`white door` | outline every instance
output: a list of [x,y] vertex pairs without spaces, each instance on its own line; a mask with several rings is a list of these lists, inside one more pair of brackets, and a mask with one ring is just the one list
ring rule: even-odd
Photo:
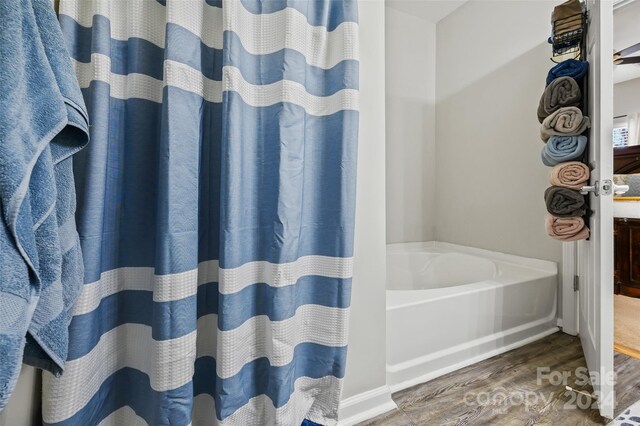
[[613,124],[613,9],[611,0],[587,0],[590,17],[590,24],[587,43],[588,59],[590,63],[588,104],[592,125],[590,143],[590,165],[592,169],[590,185],[599,185],[599,194],[591,193],[589,197],[592,214],[590,220],[591,240],[578,243],[577,252],[579,283],[579,333],[601,415],[612,419],[615,405],[613,366],[613,198],[611,194],[613,167],[612,132]]

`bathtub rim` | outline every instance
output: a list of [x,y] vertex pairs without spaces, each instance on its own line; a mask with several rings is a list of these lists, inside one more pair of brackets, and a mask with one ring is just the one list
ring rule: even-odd
[[482,249],[435,241],[424,242],[396,243],[387,245],[387,254],[394,253],[426,252],[437,250],[442,253],[462,253],[485,258],[500,264],[506,264],[527,270],[533,274],[525,278],[511,275],[454,286],[439,288],[415,289],[389,289],[387,282],[386,297],[386,311],[409,307],[436,300],[442,300],[456,296],[462,293],[475,293],[498,287],[504,287],[518,285],[524,282],[555,277],[559,280],[558,271],[558,266],[555,262],[525,257]]
[[[394,253],[429,251],[429,249],[443,250],[443,252],[460,253],[472,255],[487,258],[491,260],[508,263],[528,268],[543,271],[555,275],[558,273],[558,266],[556,262],[545,260],[532,258],[521,256],[479,248],[438,241],[417,242],[395,243],[387,244],[387,254]],[[396,290],[400,292],[405,290]]]

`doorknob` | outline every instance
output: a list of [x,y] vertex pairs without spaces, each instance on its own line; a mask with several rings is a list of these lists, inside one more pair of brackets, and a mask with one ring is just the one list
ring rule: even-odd
[[590,186],[584,186],[581,188],[580,189],[580,193],[584,195],[586,195],[591,192],[593,192],[596,196],[599,195],[599,189],[598,182],[595,183],[597,184]]
[[605,195],[609,195],[613,194],[618,195],[626,193],[629,189],[629,185],[618,185],[614,183],[610,180],[603,180],[602,182],[596,181],[594,185],[588,186],[583,186],[580,190],[580,194],[586,195],[593,191],[595,196]]
[[613,191],[614,195],[621,195],[629,191],[629,185],[618,185],[614,183],[613,186]]

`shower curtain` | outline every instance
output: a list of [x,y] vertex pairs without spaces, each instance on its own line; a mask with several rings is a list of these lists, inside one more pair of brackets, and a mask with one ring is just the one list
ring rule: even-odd
[[85,284],[71,319],[69,357],[62,377],[44,373],[43,416],[46,425],[214,425],[300,425],[305,419],[322,424],[335,424],[345,363],[352,268],[357,132],[358,49],[356,0],[61,0],[60,21],[90,115],[91,143],[74,161],[78,195],[78,224],[85,264]]

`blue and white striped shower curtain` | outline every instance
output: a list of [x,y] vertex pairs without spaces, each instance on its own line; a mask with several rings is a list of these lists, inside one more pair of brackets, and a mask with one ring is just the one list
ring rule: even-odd
[[78,195],[78,223],[86,269],[84,289],[76,305],[70,331],[69,359],[62,377],[44,374],[43,417],[47,425],[271,425],[299,425],[305,418],[321,424],[335,424],[345,365],[353,247],[358,80],[357,5],[356,0],[61,0],[60,20],[91,117],[91,143],[75,160]]

